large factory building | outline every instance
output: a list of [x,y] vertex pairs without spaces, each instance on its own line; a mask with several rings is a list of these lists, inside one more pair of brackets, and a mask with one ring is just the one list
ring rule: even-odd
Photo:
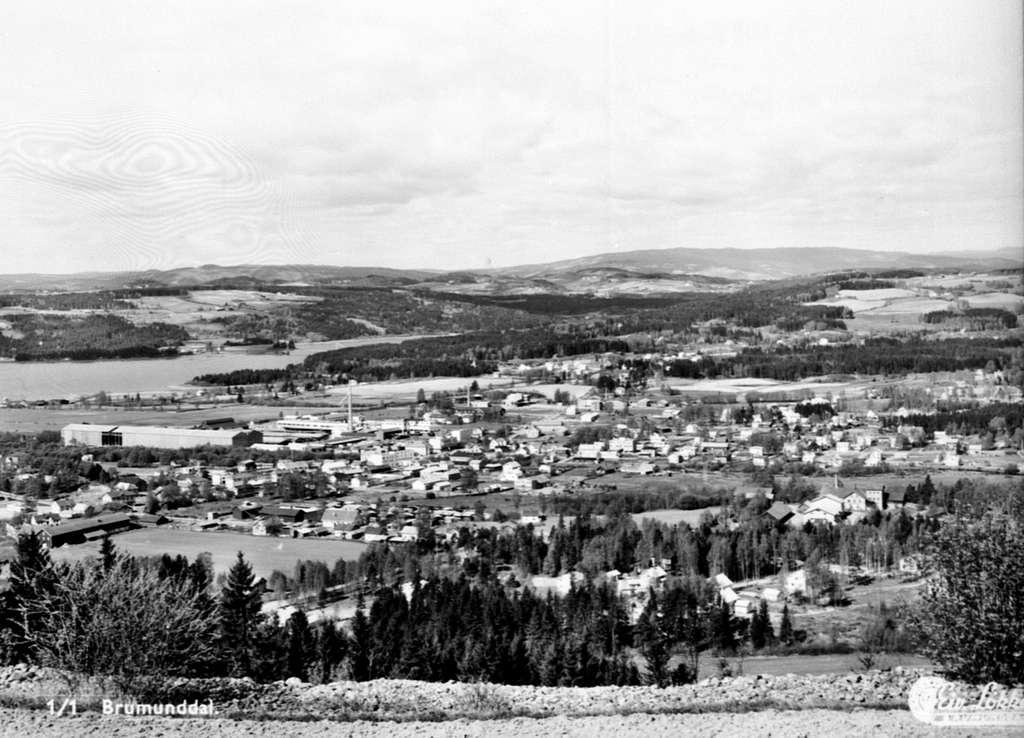
[[77,444],[91,446],[142,446],[169,449],[191,448],[205,445],[227,447],[246,447],[262,441],[262,432],[244,429],[202,429],[150,426],[121,425],[117,426],[87,424],[69,424],[61,430],[63,445]]

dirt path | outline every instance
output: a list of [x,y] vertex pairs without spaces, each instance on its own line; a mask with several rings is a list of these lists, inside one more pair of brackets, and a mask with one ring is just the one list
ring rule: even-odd
[[219,719],[121,718],[92,713],[70,717],[54,717],[46,710],[0,709],[0,735],[40,737],[98,736],[117,738],[128,736],[161,736],[165,738],[200,738],[220,736],[244,736],[251,738],[275,736],[383,736],[390,738],[420,738],[430,736],[480,738],[497,736],[551,738],[555,736],[574,736],[620,738],[655,736],[793,736],[907,736],[939,736],[953,738],[964,736],[1011,736],[1011,730],[978,730],[937,729],[919,722],[907,711],[858,710],[847,712],[816,710],[668,715],[644,715],[588,717],[519,718],[489,721],[455,720],[444,722],[347,722],[235,721]]

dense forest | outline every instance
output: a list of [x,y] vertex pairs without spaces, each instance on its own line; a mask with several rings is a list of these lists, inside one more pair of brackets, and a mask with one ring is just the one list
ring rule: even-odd
[[[500,361],[544,358],[591,353],[624,352],[629,350],[628,344],[621,340],[581,331],[559,332],[544,328],[521,330],[491,331],[408,340],[398,344],[378,344],[340,349],[312,354],[302,364],[289,367],[289,379],[325,379],[333,383],[348,379],[371,381],[416,377],[447,376],[472,377],[495,372]],[[275,373],[233,373],[204,375],[193,380],[206,384],[233,385],[246,378],[256,378],[262,383],[282,376]]]
[[12,315],[5,318],[11,326],[10,335],[0,333],[0,356],[11,356],[18,361],[52,360],[67,358],[78,360],[117,358],[147,358],[165,355],[190,338],[183,327],[158,322],[140,325],[136,325],[116,315],[96,313],[83,316]]
[[95,292],[35,293],[0,294],[0,307],[21,307],[29,309],[58,311],[75,310],[101,310],[105,311],[134,308],[135,304],[118,294],[107,291]]
[[[745,349],[739,356],[720,359],[705,357],[698,361],[674,360],[665,364],[662,369],[666,376],[689,377],[754,377],[791,381],[813,376],[833,374],[883,374],[892,375],[986,368],[990,365],[992,369],[1020,369],[1022,340],[1018,337],[1002,338],[957,338],[940,341],[911,338],[903,341],[893,338],[870,338],[860,345],[812,346],[802,348],[779,347],[771,351],[758,348]],[[1016,375],[1007,380],[1016,384],[1021,380]]]
[[[618,364],[639,378],[655,376],[689,378],[753,377],[789,381],[830,374],[899,374],[982,369],[1003,370],[1008,384],[1024,383],[1024,352],[1021,338],[954,338],[940,341],[914,337],[903,340],[885,337],[869,339],[859,344],[794,347],[779,345],[770,350],[746,347],[737,356],[655,361],[638,358],[622,358]],[[232,385],[290,380],[325,380],[334,383],[346,378],[369,382],[411,377],[450,376],[472,377],[496,371],[499,362],[607,352],[628,353],[628,342],[579,325],[560,331],[545,329],[487,332],[409,340],[399,344],[378,344],[318,353],[285,370],[249,371],[204,375],[193,380],[205,384]],[[615,382],[606,376],[601,381]]]
[[888,416],[883,419],[883,426],[894,428],[904,425],[920,427],[928,436],[938,430],[965,436],[990,432],[1012,434],[1024,427],[1024,406],[1017,403],[992,403],[972,407],[938,408],[934,413],[913,413],[901,416]]
[[[302,305],[302,310],[294,310],[290,317],[294,322],[297,333],[315,333],[334,339],[335,324],[340,320],[359,319],[378,327],[390,334],[475,331],[492,330],[498,327],[511,328],[524,328],[539,325],[543,319],[513,307],[477,303],[460,295],[398,289],[347,287],[343,288],[312,287],[289,287],[289,292],[315,297],[318,301]],[[371,334],[375,331],[364,329],[364,334]]]
[[928,312],[922,316],[922,321],[927,324],[940,324],[951,329],[963,329],[973,331],[1014,329],[1018,324],[1017,315],[1009,311],[996,308],[968,308],[961,311],[944,310]]

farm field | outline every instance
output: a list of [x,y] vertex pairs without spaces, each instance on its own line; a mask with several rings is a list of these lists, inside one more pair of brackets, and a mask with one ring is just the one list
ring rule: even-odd
[[972,308],[994,308],[1007,310],[1013,312],[1020,312],[1024,307],[1024,297],[1018,294],[1004,293],[984,293],[986,294],[968,295],[963,298]]
[[721,509],[720,505],[700,509],[690,510],[667,509],[646,511],[641,513],[636,513],[631,516],[639,527],[644,519],[652,519],[671,526],[685,523],[690,526],[696,526],[704,514],[716,515]]
[[138,307],[129,310],[115,311],[126,319],[137,324],[158,321],[182,326],[198,339],[203,340],[221,338],[224,332],[224,323],[211,321],[214,317],[222,319],[262,314],[275,307],[307,304],[319,301],[323,298],[293,294],[263,292],[247,290],[200,290],[191,292],[186,296],[146,296],[130,300]]
[[[262,537],[226,532],[199,532],[166,528],[144,528],[112,536],[116,548],[136,556],[181,555],[193,559],[200,553],[207,552],[211,553],[215,574],[226,573],[236,558],[238,551],[242,551],[257,577],[269,577],[273,570],[277,569],[290,573],[299,559],[320,560],[330,566],[338,559],[355,560],[367,547],[361,542],[333,539],[301,539]],[[55,560],[80,560],[98,554],[99,542],[71,546],[65,546],[51,551]]]
[[797,382],[792,382],[755,378],[715,379],[696,380],[688,382],[676,381],[669,385],[672,390],[683,394],[690,393],[747,393],[753,396],[758,393],[796,392],[810,390],[814,395],[823,396],[831,392],[843,391],[847,393],[854,393],[867,382],[833,382],[810,379]]

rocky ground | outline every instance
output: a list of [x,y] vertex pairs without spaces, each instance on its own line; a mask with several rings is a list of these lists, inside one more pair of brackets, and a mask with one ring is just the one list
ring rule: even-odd
[[589,738],[638,738],[650,736],[783,736],[788,737],[851,736],[882,736],[959,738],[967,736],[1013,736],[1010,730],[970,731],[932,728],[918,721],[905,711],[855,710],[848,712],[824,710],[766,710],[757,712],[656,715],[638,713],[624,716],[525,718],[486,720],[455,719],[443,722],[383,722],[355,721],[342,723],[331,721],[301,722],[209,719],[106,718],[93,714],[71,718],[55,718],[43,711],[0,709],[0,735],[66,738],[73,736],[196,738],[224,736],[268,737],[273,736],[386,736],[390,738],[421,738],[428,736],[479,738],[501,737],[550,738],[557,736],[585,736]]
[[[101,698],[114,696],[116,687],[75,679],[51,670],[20,666],[0,670],[0,731],[3,735],[206,736],[236,735],[257,736],[386,735],[390,738],[430,735],[453,736],[642,736],[671,734],[813,736],[825,735],[934,736],[937,730],[917,721],[907,710],[907,693],[922,671],[901,669],[822,676],[752,676],[704,680],[698,684],[662,689],[652,687],[546,688],[385,680],[309,685],[296,680],[259,685],[245,679],[179,680],[160,685],[148,701],[177,704],[194,700],[216,707],[215,717],[134,717],[103,715]],[[1010,735],[1009,731],[944,731],[940,735]],[[76,698],[76,715],[54,715],[68,698]]]

